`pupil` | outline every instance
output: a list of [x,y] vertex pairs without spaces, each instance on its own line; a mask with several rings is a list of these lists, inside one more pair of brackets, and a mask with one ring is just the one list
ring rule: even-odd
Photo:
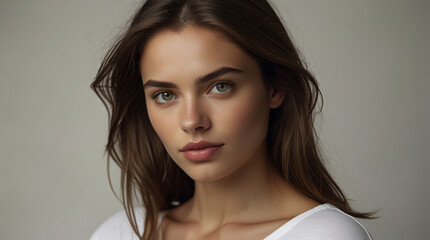
[[161,94],[163,95],[162,96],[163,100],[169,101],[170,99],[171,101],[172,95],[170,93],[166,92]]
[[227,84],[223,83],[218,83],[216,87],[218,91],[223,92],[227,91]]

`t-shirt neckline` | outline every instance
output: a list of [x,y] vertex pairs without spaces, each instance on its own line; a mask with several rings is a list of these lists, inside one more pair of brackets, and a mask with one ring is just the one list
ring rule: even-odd
[[[289,220],[277,229],[263,239],[264,240],[273,240],[277,239],[283,235],[298,223],[305,218],[312,214],[328,207],[330,203],[324,203],[319,205],[318,205],[300,214]],[[158,226],[160,226],[166,212],[167,211],[161,211],[159,217],[158,222]]]

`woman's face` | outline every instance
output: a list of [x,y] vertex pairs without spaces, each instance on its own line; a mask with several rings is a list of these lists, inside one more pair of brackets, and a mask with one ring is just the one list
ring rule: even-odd
[[[261,79],[259,67],[256,61],[235,44],[227,40],[209,29],[189,25],[179,32],[174,32],[170,30],[162,30],[150,38],[146,45],[141,60],[141,73],[146,99],[146,106],[151,123],[172,159],[193,179],[197,182],[204,182],[220,180],[240,171],[253,161],[267,161],[265,142],[268,127],[269,109],[281,105],[283,97],[278,94],[266,90]],[[190,143],[201,143],[206,142],[201,145],[193,145],[190,150],[185,151],[184,146]]]

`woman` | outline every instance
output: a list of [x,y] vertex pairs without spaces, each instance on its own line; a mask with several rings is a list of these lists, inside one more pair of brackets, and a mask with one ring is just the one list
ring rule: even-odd
[[362,213],[352,210],[342,192],[323,165],[318,149],[313,124],[315,107],[320,93],[317,82],[304,65],[280,20],[268,2],[264,0],[242,0],[230,1],[208,0],[147,0],[135,15],[128,29],[106,56],[93,83],[92,87],[104,102],[109,112],[109,135],[106,151],[121,169],[122,197],[125,210],[108,219],[93,235],[92,239],[313,239],[371,239],[370,234],[352,217],[371,218],[372,213]]

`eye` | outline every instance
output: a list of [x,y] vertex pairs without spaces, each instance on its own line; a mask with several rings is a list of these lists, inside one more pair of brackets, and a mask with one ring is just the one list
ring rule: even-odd
[[170,101],[174,99],[174,94],[170,92],[159,92],[155,94],[152,98],[157,102],[161,103],[165,103]]
[[216,90],[215,94],[216,93],[224,93],[230,91],[232,87],[232,85],[228,83],[224,82],[218,82],[220,83],[216,83],[212,88],[210,92],[213,92],[211,91]]

